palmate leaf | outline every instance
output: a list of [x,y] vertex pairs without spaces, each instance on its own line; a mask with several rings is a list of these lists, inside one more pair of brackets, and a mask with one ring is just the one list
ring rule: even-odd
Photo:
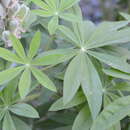
[[72,130],[90,130],[92,123],[91,112],[90,114],[89,108],[90,107],[87,106],[83,107],[77,116],[75,120],[73,125]]
[[37,57],[32,61],[32,64],[37,65],[53,65],[61,63],[66,61],[70,59],[77,54],[77,50],[75,49],[55,49],[57,50],[53,50],[45,52],[44,52]]
[[103,62],[108,65],[114,68],[127,73],[130,73],[130,65],[127,63],[125,58],[123,57],[121,57],[107,53],[102,52],[92,51],[89,50],[88,53],[89,54],[99,60],[99,61]]
[[39,115],[37,111],[31,106],[27,104],[23,103],[19,103],[19,104],[12,105],[9,109],[10,111],[17,115],[30,118],[39,118]]
[[104,109],[94,122],[92,126],[91,130],[104,130],[108,129],[114,125],[119,121],[121,120],[129,114],[130,112],[129,113],[130,107],[130,96],[125,96],[127,97],[122,97],[116,100],[105,108]]
[[[38,81],[40,83],[47,88],[53,91],[56,91],[55,85],[53,83],[46,75],[36,68],[31,67],[34,65],[36,67],[44,65],[55,65],[66,61],[70,59],[78,53],[77,49],[58,49],[45,52],[33,59],[34,55],[35,56],[38,49],[40,45],[40,40],[41,35],[40,32],[36,32],[36,33],[30,45],[28,56],[25,56],[25,58],[23,53],[20,53],[18,54],[23,65],[20,67],[13,68],[0,72],[0,76],[2,77],[0,80],[0,84],[2,84],[6,83],[14,78],[23,70],[25,70],[24,71],[20,79],[19,86],[19,92],[21,97],[23,98],[28,94],[31,82],[31,73],[29,69],[32,71],[35,77]],[[18,50],[15,52],[24,52],[25,53],[23,48],[19,40],[13,36],[11,37],[14,43],[14,49]],[[7,50],[2,52],[4,52],[3,57],[7,59],[10,57],[6,56],[5,57],[7,51],[7,54],[10,54]]]
[[[42,17],[48,17],[52,16],[52,18],[50,22],[48,23],[49,27],[48,27],[50,34],[54,34],[54,32],[55,32],[57,28],[55,27],[52,33],[52,30],[50,33],[50,28],[54,27],[54,25],[57,25],[59,20],[59,17],[65,20],[75,22],[80,22],[81,18],[80,20],[80,17],[73,15],[75,14],[66,13],[66,9],[70,8],[80,0],[68,0],[66,1],[62,0],[64,1],[54,0],[45,0],[45,2],[43,2],[39,0],[36,2],[33,0],[32,0],[33,2],[42,8],[43,9],[40,9],[32,10],[33,13]],[[46,6],[47,4],[47,8]],[[57,20],[56,18],[57,16]]]
[[32,66],[31,70],[34,76],[38,81],[39,83],[48,89],[53,91],[56,92],[57,91],[55,86],[51,80],[50,80],[48,76],[38,69],[33,67]]
[[0,77],[0,83],[1,85],[8,82],[9,81],[13,79],[19,74],[20,74],[20,72],[24,69],[23,65],[22,67],[11,68],[3,71],[1,73],[0,71],[0,75],[1,79]]
[[[74,32],[71,31],[68,27],[62,26],[60,25],[58,29],[68,38],[74,43],[77,45],[79,45],[78,47],[81,47],[81,43],[83,45],[84,43],[84,47],[88,49],[96,48],[101,47],[108,45],[123,43],[128,43],[126,42],[130,41],[129,34],[130,32],[128,28],[119,30],[118,29],[125,27],[128,23],[128,21],[114,22],[104,22],[97,26],[92,23],[93,22],[88,21],[84,21],[80,20],[80,23],[75,23],[73,24],[73,28]],[[85,31],[88,30],[90,31]],[[79,44],[80,42],[80,45]]]
[[90,109],[93,119],[95,119],[99,112],[101,108],[102,102],[102,84],[100,80],[100,78],[95,68],[90,60],[85,53],[81,53],[73,59],[70,63],[67,69],[65,74],[64,81],[63,100],[64,104],[66,104],[70,102],[78,90],[81,84],[83,90],[85,95],[86,95]]
[[9,112],[6,112],[3,122],[3,126],[2,130],[10,130],[8,129],[12,130],[16,130],[16,128],[12,119],[11,114],[10,116]]
[[30,68],[26,68],[22,74],[20,79],[18,89],[19,87],[19,93],[21,98],[25,98],[29,92],[30,87],[31,83],[31,73],[29,69]]
[[86,100],[85,96],[80,92],[78,93],[74,96],[74,97],[68,104],[64,105],[63,100],[63,98],[58,99],[51,107],[49,110],[52,111],[57,111],[70,108],[81,104],[85,102]]

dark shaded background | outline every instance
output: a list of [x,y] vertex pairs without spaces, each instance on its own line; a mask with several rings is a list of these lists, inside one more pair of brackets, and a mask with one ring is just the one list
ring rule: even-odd
[[91,20],[96,23],[97,23],[103,20],[118,20],[122,18],[119,16],[119,12],[125,12],[130,13],[130,0],[81,0],[80,4],[82,9],[84,18],[87,19],[87,18]]

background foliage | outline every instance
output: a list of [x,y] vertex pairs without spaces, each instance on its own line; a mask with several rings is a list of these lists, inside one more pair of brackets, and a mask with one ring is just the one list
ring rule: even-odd
[[130,98],[130,66],[129,62],[130,56],[129,46],[130,38],[130,29],[129,25],[130,21],[130,17],[129,0],[47,0],[23,0],[25,1],[9,0],[5,1],[1,0],[0,3],[0,59],[0,129],[5,130],[80,130],[129,130]]

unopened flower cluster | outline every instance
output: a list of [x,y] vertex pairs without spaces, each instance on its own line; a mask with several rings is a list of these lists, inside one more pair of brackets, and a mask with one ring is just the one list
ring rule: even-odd
[[17,38],[20,38],[21,37],[21,33],[25,31],[22,25],[25,19],[28,15],[29,11],[29,8],[19,0],[0,0],[0,35],[2,38],[2,39],[6,44],[6,46],[11,46],[11,41],[10,43],[9,37],[10,33],[14,34]]

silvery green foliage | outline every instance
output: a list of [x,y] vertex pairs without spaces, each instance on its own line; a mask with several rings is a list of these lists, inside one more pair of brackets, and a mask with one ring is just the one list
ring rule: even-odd
[[11,41],[10,42],[9,37],[10,33],[12,33],[18,38],[22,37],[21,36],[21,33],[26,31],[23,27],[23,23],[26,18],[29,14],[29,8],[24,4],[20,4],[22,3],[18,0],[1,0],[0,5],[0,32],[2,36],[2,40],[6,43],[6,46],[12,46]]
[[[4,64],[0,72],[0,129],[5,130],[75,130],[121,130],[122,124],[120,121],[130,114],[130,80],[130,66],[129,62],[130,56],[130,52],[128,49],[123,47],[123,45],[130,42],[130,29],[129,25],[130,21],[130,15],[122,13],[120,14],[128,20],[113,22],[104,21],[97,25],[88,20],[83,20],[80,8],[78,5],[79,0],[29,0],[25,1],[28,3],[32,2],[37,5],[38,10],[31,11],[39,16],[35,23],[33,32],[26,33],[22,39],[19,39],[22,31],[21,23],[25,20],[29,9],[23,4],[19,4],[19,1],[1,1],[1,31],[3,27],[4,32],[1,33],[7,42],[9,36],[13,47],[6,49],[0,45],[0,58]],[[37,120],[33,120],[25,119],[26,123],[22,120],[21,116],[27,118],[39,118],[39,114],[41,118]],[[35,106],[39,113],[30,105],[26,102],[32,103]],[[53,105],[52,103],[52,99],[57,100]],[[38,98],[37,102],[31,100]],[[51,114],[47,112],[50,107]],[[46,46],[42,45],[46,41]],[[37,32],[33,35],[31,34]],[[117,80],[118,78],[122,80]]]

